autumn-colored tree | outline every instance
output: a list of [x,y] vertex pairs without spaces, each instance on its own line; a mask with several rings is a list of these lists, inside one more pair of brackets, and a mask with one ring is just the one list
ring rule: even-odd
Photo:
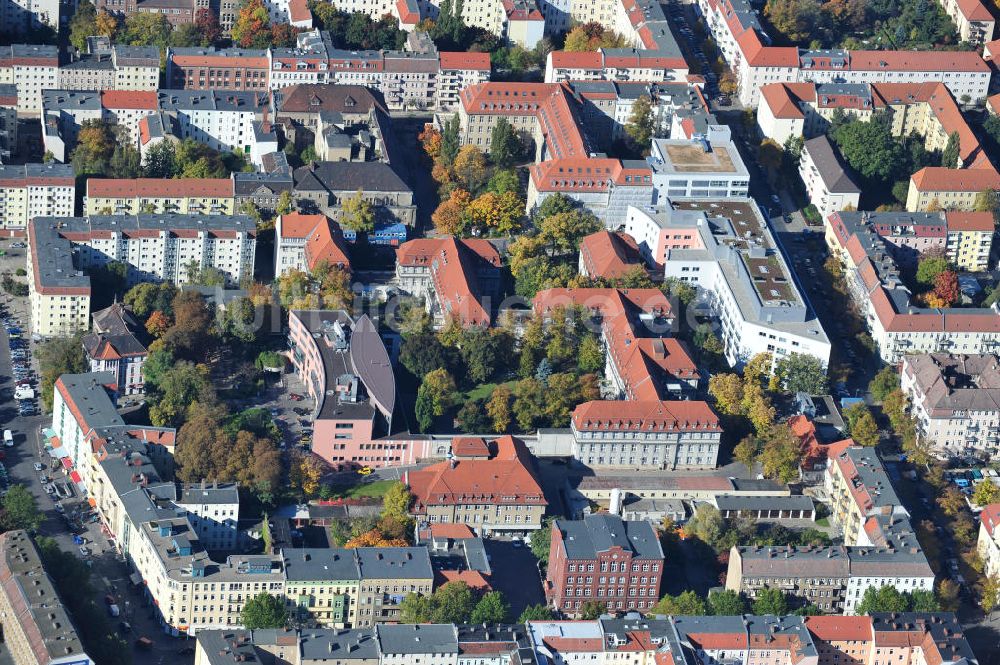
[[511,422],[512,415],[511,410],[511,406],[513,395],[510,389],[504,385],[500,385],[495,388],[486,404],[486,409],[488,416],[492,419],[493,428],[496,433],[502,433],[506,432]]
[[1000,501],[1000,488],[987,477],[978,483],[973,494],[973,501],[979,506],[986,506]]
[[741,463],[752,471],[755,462],[760,451],[759,442],[756,437],[752,435],[748,435],[741,440],[734,448],[732,453],[733,459]]
[[485,183],[488,177],[486,158],[480,149],[474,145],[470,144],[462,147],[459,151],[453,163],[453,171],[455,176],[469,192],[478,192]]
[[204,46],[210,46],[220,39],[222,33],[218,18],[215,12],[205,6],[196,12],[195,23],[198,32],[201,36],[201,44]]
[[719,90],[722,94],[729,95],[735,94],[738,90],[738,83],[736,78],[732,71],[727,69],[723,74],[719,81]]
[[589,22],[574,27],[566,36],[564,44],[564,50],[573,52],[594,51],[600,48],[620,48],[626,46],[626,40],[614,32],[605,28],[600,22]]
[[744,385],[742,405],[742,410],[751,421],[759,436],[768,430],[773,425],[776,414],[776,410],[772,404],[770,399],[764,392],[762,387],[757,382],[749,382]]
[[928,204],[926,208],[926,212],[938,212],[942,210],[942,207],[938,198],[934,197]]
[[772,358],[772,354],[765,352],[756,354],[748,360],[744,366],[744,379],[746,383],[752,383],[762,384],[765,378],[771,374]]
[[98,12],[96,19],[97,34],[113,38],[119,27],[119,23],[116,17],[103,9]]
[[784,483],[788,483],[798,477],[800,463],[802,455],[801,444],[786,424],[776,424],[771,427],[766,434],[764,444],[760,454],[760,459],[762,472],[765,477],[779,480]]
[[363,547],[405,547],[410,544],[404,539],[387,539],[379,529],[374,528],[370,530],[350,539],[345,543],[344,547],[348,549]]
[[[261,46],[261,38],[269,42],[271,25],[268,11],[262,0],[246,0],[239,10],[231,30],[231,36],[234,43],[245,48]],[[271,45],[266,42],[265,47]]]
[[765,5],[765,14],[777,30],[787,37],[791,42],[800,42],[809,39],[813,25],[816,23],[820,9],[820,4],[818,0],[769,0]]
[[960,292],[958,280],[956,273],[950,270],[945,270],[936,276],[934,282],[934,294],[945,303],[945,307],[950,306],[958,302],[960,298]]
[[462,235],[465,228],[466,212],[471,202],[471,196],[465,189],[455,188],[451,193],[448,199],[442,202],[432,215],[432,220],[437,231],[442,234],[458,236]]
[[713,374],[709,380],[709,393],[715,400],[716,407],[725,415],[735,415],[741,413],[743,397],[743,381],[738,375],[730,373]]
[[456,385],[453,377],[443,368],[439,368],[426,374],[420,387],[421,392],[425,391],[430,401],[433,416],[441,416],[453,404]]
[[509,192],[499,195],[490,192],[486,192],[471,203],[466,210],[466,214],[472,223],[496,235],[508,235],[518,228],[524,209],[524,203],[516,193]]
[[417,137],[421,142],[424,152],[435,162],[439,159],[441,152],[441,147],[442,137],[440,132],[429,123]]
[[321,459],[311,454],[302,454],[297,456],[291,461],[289,474],[291,485],[299,490],[308,499],[318,495],[320,487],[320,482],[327,469]]
[[936,500],[937,504],[948,517],[955,517],[963,510],[966,505],[964,496],[957,486],[949,485]]
[[151,313],[145,324],[146,331],[153,337],[158,338],[162,336],[170,327],[172,323],[169,317],[161,311],[158,310]]
[[436,161],[433,166],[431,172],[432,177],[439,185],[447,185],[453,181],[453,174],[450,168],[440,161]]

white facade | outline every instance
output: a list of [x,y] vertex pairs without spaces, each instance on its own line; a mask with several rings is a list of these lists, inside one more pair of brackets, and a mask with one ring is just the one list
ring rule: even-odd
[[46,216],[72,216],[75,204],[75,179],[71,166],[56,164],[43,165],[33,164],[24,166],[0,166],[0,226],[7,228],[15,227],[23,229],[31,218]]
[[230,484],[220,487],[214,484],[203,483],[199,485],[190,485],[185,487],[176,503],[177,507],[186,512],[191,526],[207,549],[212,550],[235,550],[238,542],[239,500],[236,484]]
[[848,578],[843,598],[844,606],[843,615],[853,615],[862,599],[866,590],[871,587],[878,588],[885,586],[895,587],[901,593],[917,591],[933,591],[935,578],[933,574],[921,576],[858,576],[852,575]]
[[817,161],[810,149],[810,141],[802,149],[799,165],[799,173],[805,185],[808,197],[823,219],[834,212],[858,208],[860,200],[860,190],[842,170],[840,166],[829,164],[829,160]]
[[[651,146],[650,163],[653,167],[652,180],[655,193],[654,203],[664,196],[671,199],[688,198],[728,198],[749,196],[749,173],[731,137],[728,127],[712,125],[704,138],[691,141],[680,139],[654,139]],[[698,166],[691,166],[687,159],[696,160]]]

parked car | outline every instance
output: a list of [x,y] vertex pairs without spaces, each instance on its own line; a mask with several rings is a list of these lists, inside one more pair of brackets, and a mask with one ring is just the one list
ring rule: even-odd
[[289,398],[293,401],[301,401],[304,399],[302,395],[294,393],[290,393]]
[[149,638],[145,636],[140,636],[135,642],[135,646],[140,649],[145,650],[151,650],[155,643]]
[[90,555],[90,550],[85,546],[81,546],[78,548],[80,553],[83,557],[86,557]]

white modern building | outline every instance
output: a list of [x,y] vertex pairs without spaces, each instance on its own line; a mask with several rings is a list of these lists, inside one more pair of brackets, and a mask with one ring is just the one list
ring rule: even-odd
[[4,228],[24,228],[30,219],[42,216],[69,216],[73,214],[75,203],[76,181],[73,168],[69,165],[51,163],[47,164],[0,165],[0,225]]
[[810,304],[805,300],[759,208],[751,199],[695,199],[668,201],[666,206],[646,209],[629,208],[625,228],[647,253],[658,252],[655,261],[663,266],[665,278],[674,278],[697,287],[705,294],[705,305],[719,323],[716,333],[724,344],[726,360],[736,368],[758,353],[768,353],[776,360],[795,353],[815,356],[825,367],[829,361],[831,344]]
[[676,199],[685,198],[731,198],[748,196],[749,186],[749,173],[731,136],[729,128],[723,125],[709,125],[704,135],[697,135],[692,139],[653,139],[651,147],[651,154],[647,160],[652,168],[652,180],[654,191],[654,205],[664,198]]

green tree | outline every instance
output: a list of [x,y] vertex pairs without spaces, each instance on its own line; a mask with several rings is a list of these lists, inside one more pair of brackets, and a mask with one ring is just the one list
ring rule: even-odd
[[793,353],[779,359],[776,365],[776,372],[781,379],[786,391],[793,394],[803,392],[812,395],[823,394],[826,390],[826,372],[822,361],[812,355],[797,353]]
[[938,275],[948,269],[948,262],[945,258],[939,257],[927,257],[919,259],[916,275],[916,279],[918,283],[928,287],[933,286]]
[[764,476],[786,483],[793,481],[798,477],[802,454],[800,443],[786,424],[775,424],[767,431],[759,458]]
[[876,374],[869,384],[868,388],[875,400],[880,403],[885,401],[886,397],[894,391],[898,390],[900,385],[899,375],[895,367],[890,365],[885,367]]
[[521,184],[517,174],[513,169],[496,169],[487,184],[487,191],[491,192],[499,196],[508,192],[516,194],[520,194],[521,190]]
[[921,590],[920,589],[909,592],[910,600],[910,611],[917,612],[941,612],[942,608],[938,599],[934,592],[929,590]]
[[685,532],[689,533],[708,545],[714,548],[718,545],[725,529],[725,523],[718,509],[708,503],[700,505],[685,527]]
[[546,621],[554,618],[552,610],[547,606],[542,604],[531,605],[526,607],[518,618],[517,623],[523,624],[529,621]]
[[457,113],[445,122],[441,134],[441,157],[445,165],[449,166],[453,163],[457,156],[461,147],[460,136],[460,121]]
[[285,190],[280,195],[275,210],[276,214],[283,215],[293,212],[295,208],[293,199],[290,190]]
[[503,360],[510,357],[512,352],[513,342],[504,332],[494,329],[487,330],[477,327],[464,330],[459,351],[466,368],[469,379],[477,384],[489,381],[497,372]]
[[505,118],[501,117],[491,130],[490,151],[490,156],[492,160],[499,168],[504,169],[510,166],[519,156],[520,148],[520,142],[511,125]]
[[70,337],[58,337],[47,340],[37,347],[36,356],[39,367],[41,400],[43,408],[47,412],[52,410],[55,383],[61,375],[80,373],[87,371],[87,364],[82,345],[82,332]]
[[748,470],[752,470],[760,452],[760,446],[758,438],[752,434],[746,436],[734,447],[732,455],[733,459],[743,464]]
[[196,365],[188,361],[176,361],[171,368],[158,377],[151,383],[147,376],[146,381],[147,392],[150,405],[149,414],[151,422],[155,425],[176,427],[183,423],[187,407],[211,394],[212,390],[207,367]]
[[400,609],[401,613],[400,618],[401,622],[407,624],[415,624],[428,623],[432,621],[433,609],[433,602],[431,597],[411,592],[404,597],[400,605]]
[[597,601],[591,600],[583,603],[579,613],[581,620],[595,620],[607,612],[607,607],[605,603]]
[[651,611],[652,614],[676,615],[681,616],[701,616],[707,614],[707,609],[705,601],[692,590],[687,590],[675,596],[664,595]]
[[505,623],[508,619],[510,608],[502,593],[498,591],[490,591],[483,595],[473,609],[468,621],[473,624],[494,624]]
[[973,501],[979,506],[983,507],[1000,501],[1000,488],[987,477],[978,483],[973,494]]
[[785,594],[781,589],[775,588],[764,588],[759,591],[752,604],[752,610],[754,615],[769,615],[782,616],[788,614],[788,602]]
[[96,22],[97,16],[97,11],[93,3],[88,0],[84,0],[78,4],[69,25],[69,40],[72,45],[81,52],[86,52],[87,48],[87,37],[97,35],[98,33]]
[[2,518],[0,522],[6,530],[13,530],[22,529],[32,532],[36,531],[44,519],[44,515],[40,511],[32,494],[23,484],[12,484],[2,500]]
[[708,607],[712,615],[723,616],[737,616],[745,614],[747,610],[747,604],[745,598],[739,593],[729,589],[710,593],[708,597]]
[[888,118],[882,114],[877,114],[867,121],[851,121],[832,131],[832,137],[848,164],[863,178],[871,183],[878,183],[885,187],[894,181],[901,165],[906,163],[901,144],[892,136]]
[[405,520],[409,518],[409,508],[413,500],[413,497],[405,483],[395,481],[383,495],[381,517],[390,516]]
[[438,368],[426,374],[417,393],[424,392],[430,399],[432,415],[441,416],[453,405],[456,388],[455,382],[451,375],[444,368]]
[[1000,576],[995,574],[985,578],[982,587],[982,592],[980,598],[980,606],[985,613],[989,614],[993,612],[1000,603]]
[[288,621],[288,616],[285,604],[283,599],[265,592],[261,592],[247,600],[242,610],[240,622],[243,627],[250,630],[282,628],[286,626]]
[[546,518],[543,522],[540,529],[531,532],[529,539],[529,548],[538,560],[544,563],[548,562],[550,551],[552,534],[552,530],[554,522],[554,518]]
[[941,161],[941,166],[951,169],[955,169],[959,167],[960,153],[960,137],[958,131],[953,131],[949,136],[946,146],[942,152]]
[[445,584],[437,589],[432,596],[432,605],[433,609],[431,619],[435,623],[459,624],[468,623],[476,604],[475,598],[471,589],[466,583],[453,581]]
[[642,95],[633,103],[629,118],[625,125],[625,131],[636,146],[643,150],[648,150],[655,130],[655,120],[651,100],[648,95]]
[[341,204],[341,213],[340,222],[343,227],[358,232],[369,233],[374,231],[375,215],[372,203],[365,198],[362,190],[358,189],[356,194],[343,200]]
[[586,335],[581,340],[577,352],[578,367],[581,372],[588,373],[594,373],[601,372],[605,365],[605,356],[603,347],[595,335]]
[[861,446],[870,447],[876,446],[879,441],[879,429],[871,412],[862,402],[852,406],[845,411],[849,434],[854,441]]
[[855,609],[855,615],[868,615],[880,612],[905,612],[910,610],[910,603],[908,598],[894,587],[886,585],[879,587],[869,586],[865,591],[861,601]]

